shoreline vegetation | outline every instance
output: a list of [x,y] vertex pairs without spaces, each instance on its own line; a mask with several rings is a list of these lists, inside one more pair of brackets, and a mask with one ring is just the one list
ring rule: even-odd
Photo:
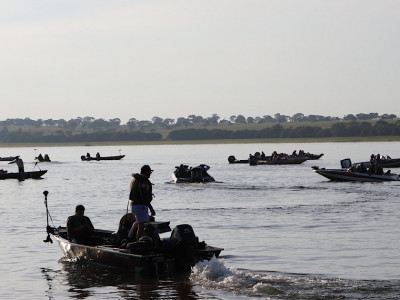
[[207,144],[269,144],[300,143],[331,143],[364,142],[400,142],[400,136],[376,136],[374,137],[340,137],[318,138],[282,138],[260,139],[237,139],[205,140],[196,140],[174,141],[169,140],[151,141],[115,141],[93,142],[88,143],[82,142],[68,142],[46,143],[4,143],[0,142],[0,148],[37,147],[80,147],[87,146],[85,147],[102,146],[123,146],[166,145]]
[[292,117],[276,114],[274,118],[270,116],[257,117],[231,116],[230,120],[219,120],[218,115],[214,114],[208,118],[192,115],[187,118],[169,119],[162,119],[156,116],[150,121],[140,121],[133,119],[123,125],[119,118],[107,120],[89,117],[72,119],[68,121],[63,119],[55,120],[8,119],[0,122],[0,147],[47,146],[85,146],[108,145],[153,145],[176,144],[232,144],[255,143],[303,143],[385,141],[400,141],[400,119],[395,115],[371,113],[367,114],[348,115],[343,118],[296,114]]

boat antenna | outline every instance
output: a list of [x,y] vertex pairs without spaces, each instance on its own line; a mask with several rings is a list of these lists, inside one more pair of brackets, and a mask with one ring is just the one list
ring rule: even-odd
[[49,226],[49,218],[50,218],[52,222],[52,219],[48,209],[47,200],[47,196],[49,192],[46,189],[43,193],[45,197],[44,203],[45,203],[46,210],[47,224],[46,230],[47,232],[47,236],[45,240],[43,240],[43,242],[48,243],[48,242],[53,243],[53,242],[50,236],[50,232],[54,231],[53,230],[53,228]]

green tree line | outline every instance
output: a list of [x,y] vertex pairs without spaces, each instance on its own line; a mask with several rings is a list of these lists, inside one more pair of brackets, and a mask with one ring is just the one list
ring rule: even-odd
[[123,125],[118,118],[107,120],[89,117],[68,120],[54,120],[8,119],[0,122],[1,129],[0,134],[0,143],[57,143],[80,142],[143,141],[154,141],[169,140],[173,141],[231,139],[297,138],[350,137],[400,136],[400,120],[394,115],[372,113],[368,114],[347,115],[343,118],[296,114],[291,117],[276,114],[272,117],[254,118],[245,118],[240,115],[231,117],[231,120],[220,120],[219,116],[215,114],[208,118],[193,115],[175,120],[155,117],[150,121],[130,121]]

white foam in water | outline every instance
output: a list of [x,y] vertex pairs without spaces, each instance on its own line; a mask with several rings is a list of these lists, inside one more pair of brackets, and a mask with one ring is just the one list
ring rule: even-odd
[[282,294],[282,291],[270,284],[262,282],[263,278],[258,275],[241,271],[231,267],[226,266],[223,259],[213,259],[209,261],[198,263],[193,269],[190,278],[194,283],[208,289],[219,289],[232,292],[232,293],[250,296],[260,296]]

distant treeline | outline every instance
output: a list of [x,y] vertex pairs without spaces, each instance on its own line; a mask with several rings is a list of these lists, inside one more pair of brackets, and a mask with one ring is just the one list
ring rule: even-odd
[[188,129],[174,130],[169,133],[168,139],[173,140],[202,140],[225,139],[254,139],[277,138],[311,138],[334,137],[360,137],[383,136],[400,136],[400,122],[396,123],[390,123],[380,120],[373,125],[369,122],[334,123],[330,128],[324,128],[317,126],[300,126],[285,128],[279,124],[266,128],[258,130],[245,129],[241,130],[203,129]]
[[364,113],[360,113],[355,115],[349,114],[342,118],[317,115],[305,115],[301,113],[294,114],[293,116],[288,116],[277,113],[273,116],[267,115],[260,117],[246,117],[242,115],[233,115],[228,119],[221,119],[216,113],[209,117],[205,117],[193,115],[186,117],[180,117],[176,119],[167,118],[153,117],[151,121],[145,120],[138,120],[132,117],[126,124],[121,124],[121,120],[117,118],[106,120],[101,118],[97,119],[90,117],[80,117],[68,120],[60,119],[56,120],[52,119],[42,120],[43,119],[34,120],[27,118],[22,119],[20,118],[8,119],[4,121],[0,121],[0,127],[9,126],[42,128],[45,127],[55,127],[64,129],[75,130],[79,128],[101,130],[122,128],[126,127],[130,129],[138,129],[142,130],[147,129],[165,128],[170,129],[182,127],[188,127],[196,125],[205,127],[218,125],[222,126],[238,124],[261,124],[284,123],[311,122],[336,121],[356,121],[379,120],[393,120],[398,119],[396,115],[392,114]]
[[[62,120],[53,120],[9,119],[0,122],[1,129],[0,134],[0,142],[7,143],[47,143],[86,142],[137,141],[186,140],[246,139],[285,138],[312,138],[335,137],[362,137],[385,136],[400,136],[400,121],[396,115],[390,114],[378,115],[377,113],[348,115],[341,119],[336,117],[326,117],[314,115],[305,116],[299,113],[291,117],[277,114],[272,117],[268,116],[252,118],[240,115],[231,117],[229,121],[225,120],[219,120],[219,116],[215,114],[208,118],[192,115],[187,118],[169,119],[163,119],[155,117],[150,121],[139,121],[132,119],[122,126],[120,119],[103,120],[90,117],[72,119],[68,121]],[[329,126],[324,125],[326,121],[330,121]],[[302,122],[309,122],[303,126]]]

